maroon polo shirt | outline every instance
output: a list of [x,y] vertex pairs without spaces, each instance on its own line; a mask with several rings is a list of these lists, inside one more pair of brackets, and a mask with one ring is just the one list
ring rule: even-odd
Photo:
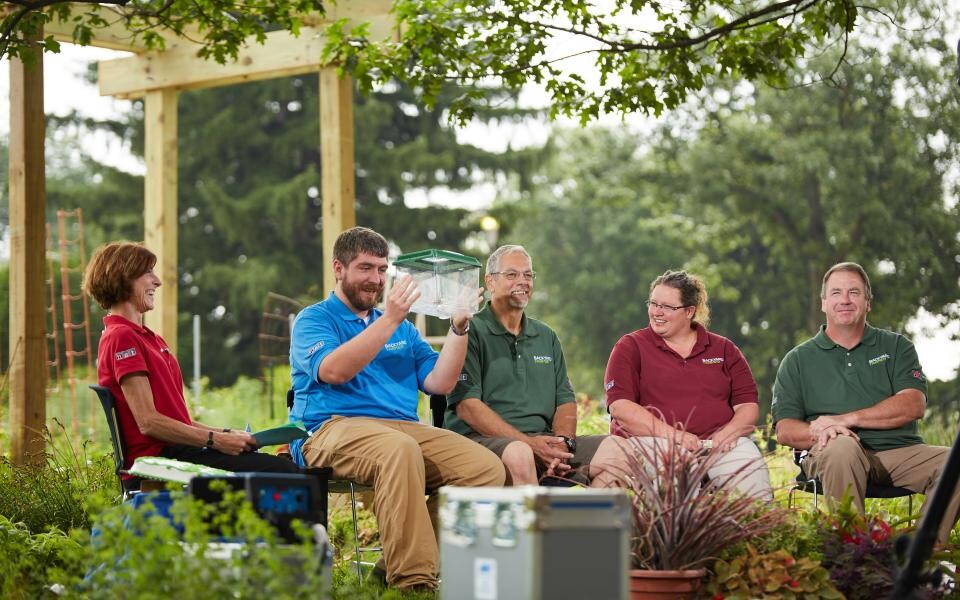
[[146,374],[152,391],[155,408],[159,413],[186,424],[192,423],[183,394],[183,382],[180,367],[165,341],[151,330],[116,315],[109,315],[104,318],[105,329],[100,340],[97,363],[99,384],[110,389],[117,401],[119,423],[126,447],[125,468],[131,466],[134,459],[140,456],[157,456],[167,444],[157,439],[143,434],[138,427],[120,386],[121,379],[127,375],[140,372]]
[[[662,338],[647,327],[623,336],[612,349],[604,377],[608,411],[612,402],[624,400],[638,403],[672,426],[685,425],[686,430],[705,440],[732,418],[734,406],[749,402],[758,403],[757,387],[748,363],[736,345],[726,338],[709,332],[696,324],[697,340],[689,356],[684,358],[671,349]],[[611,434],[630,437],[616,420],[611,419]]]

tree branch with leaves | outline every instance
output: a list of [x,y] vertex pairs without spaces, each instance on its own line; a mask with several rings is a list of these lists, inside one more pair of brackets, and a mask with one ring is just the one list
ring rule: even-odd
[[[540,84],[550,96],[551,116],[576,117],[584,124],[605,113],[625,115],[636,112],[656,115],[678,106],[690,93],[702,89],[707,79],[716,77],[741,78],[785,85],[787,73],[811,46],[843,45],[865,7],[850,0],[785,0],[771,3],[760,0],[704,0],[677,2],[654,0],[613,0],[601,3],[579,0],[395,0],[393,8],[401,33],[399,42],[369,40],[363,27],[352,28],[343,20],[328,28],[327,58],[338,62],[357,79],[362,90],[371,90],[395,77],[420,90],[428,105],[447,82],[476,84],[490,82],[516,91],[528,84]],[[462,123],[468,121],[481,104],[480,96],[467,90],[452,107],[452,118]]]

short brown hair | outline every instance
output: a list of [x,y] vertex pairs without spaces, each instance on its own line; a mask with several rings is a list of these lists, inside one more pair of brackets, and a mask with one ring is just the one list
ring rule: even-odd
[[157,256],[140,243],[122,241],[108,244],[96,249],[84,273],[82,288],[88,294],[104,309],[108,309],[131,298],[133,281],[153,269],[157,261]]
[[333,249],[333,258],[346,267],[361,253],[367,253],[382,258],[387,258],[389,250],[387,242],[382,235],[371,229],[363,227],[354,227],[341,233],[336,240]]
[[868,276],[865,270],[860,264],[853,262],[842,262],[834,265],[827,270],[822,279],[821,291],[820,298],[826,298],[826,285],[827,281],[832,274],[838,271],[843,271],[855,273],[859,275],[863,282],[865,287],[864,292],[867,300],[872,300],[872,287]]
[[682,270],[678,271],[667,270],[650,284],[650,292],[658,285],[664,285],[679,290],[681,297],[682,306],[692,306],[696,308],[693,321],[705,327],[709,324],[710,313],[707,290],[701,278]]

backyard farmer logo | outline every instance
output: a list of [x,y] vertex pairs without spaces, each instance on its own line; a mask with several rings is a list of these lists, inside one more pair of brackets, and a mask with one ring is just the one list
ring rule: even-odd
[[407,344],[407,340],[402,340],[395,342],[389,343],[384,346],[384,350],[389,351],[397,351],[403,349]]
[[869,360],[868,363],[870,366],[874,366],[890,359],[891,357],[889,354],[885,353]]
[[117,352],[115,355],[115,360],[119,361],[136,356],[136,348],[130,348],[125,350]]
[[721,364],[725,361],[723,357],[717,357],[715,358],[706,358],[702,359],[703,364]]
[[552,356],[544,355],[533,355],[533,360],[535,364],[542,364],[547,365],[552,363]]

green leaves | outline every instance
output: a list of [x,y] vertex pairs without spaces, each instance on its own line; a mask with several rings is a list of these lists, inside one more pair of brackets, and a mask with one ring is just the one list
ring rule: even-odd
[[[465,85],[491,80],[514,91],[530,83],[541,83],[551,95],[551,117],[575,116],[584,124],[604,113],[623,114],[638,112],[657,115],[678,105],[705,85],[704,73],[782,83],[787,71],[815,39],[819,45],[842,42],[843,32],[853,29],[858,9],[851,0],[823,2],[795,0],[773,3],[720,0],[661,5],[656,2],[616,2],[606,9],[593,3],[571,0],[555,0],[539,3],[517,0],[479,4],[470,0],[398,0],[393,7],[402,35],[400,43],[338,38],[330,38],[327,49],[331,56],[345,57],[348,70],[360,73],[378,72],[378,77],[359,80],[365,92],[394,76],[421,91],[425,102],[431,106],[442,83],[452,80]],[[465,98],[451,110],[451,120],[465,124],[479,99]],[[600,85],[580,86],[585,75]]]

